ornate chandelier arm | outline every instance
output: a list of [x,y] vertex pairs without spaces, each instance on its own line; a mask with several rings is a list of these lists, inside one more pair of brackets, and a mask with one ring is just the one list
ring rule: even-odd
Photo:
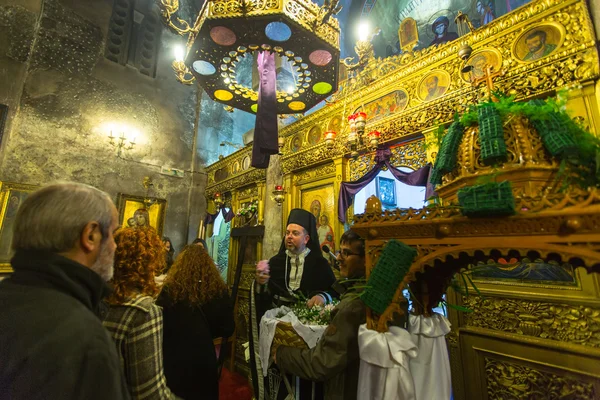
[[172,16],[178,11],[179,7],[179,0],[160,0],[159,5],[158,3],[165,24],[175,32],[181,35],[192,32],[195,32],[194,28],[191,27],[188,22],[180,18],[176,17],[177,22],[183,27],[176,26],[172,21]]
[[[187,85],[192,85],[195,80],[195,76],[192,75],[188,68],[183,61],[173,61],[172,67],[176,74],[176,79],[181,83]],[[189,74],[190,78],[186,78]]]

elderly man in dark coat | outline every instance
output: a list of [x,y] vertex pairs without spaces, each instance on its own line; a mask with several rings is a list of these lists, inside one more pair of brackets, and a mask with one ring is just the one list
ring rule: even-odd
[[30,195],[22,204],[16,216],[12,244],[15,254],[11,261],[14,273],[0,283],[0,399],[89,399],[129,399],[129,394],[114,343],[98,317],[102,298],[111,291],[106,283],[113,275],[113,259],[116,245],[112,235],[118,226],[117,210],[108,194],[89,186],[76,183],[61,183],[48,186]]
[[288,218],[286,230],[279,252],[268,261],[260,261],[257,266],[256,281],[251,298],[250,325],[251,358],[253,362],[253,379],[255,383],[255,396],[260,400],[264,394],[264,390],[261,372],[267,366],[261,366],[257,356],[258,348],[258,325],[262,316],[266,310],[281,305],[289,305],[298,301],[298,296],[307,298],[309,306],[329,303],[335,291],[330,288],[335,281],[335,277],[329,263],[323,256],[320,248],[314,215],[303,209],[293,209]]

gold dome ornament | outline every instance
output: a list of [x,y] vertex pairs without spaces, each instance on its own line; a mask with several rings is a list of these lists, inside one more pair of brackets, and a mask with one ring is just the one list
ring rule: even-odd
[[382,212],[382,205],[380,199],[375,196],[376,195],[372,195],[366,200],[365,213],[368,214],[381,214]]

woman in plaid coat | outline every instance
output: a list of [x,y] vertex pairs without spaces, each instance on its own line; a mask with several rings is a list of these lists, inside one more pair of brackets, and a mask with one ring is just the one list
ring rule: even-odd
[[154,303],[154,297],[158,292],[158,288],[154,280],[155,274],[163,270],[165,262],[165,252],[164,245],[154,229],[149,227],[123,228],[115,234],[116,249],[114,275],[111,282],[114,287],[114,293],[107,299],[108,307],[103,314],[103,324],[115,341],[130,393],[133,399],[169,399],[176,398],[167,386],[163,370],[162,342],[163,338],[163,321],[161,308]]

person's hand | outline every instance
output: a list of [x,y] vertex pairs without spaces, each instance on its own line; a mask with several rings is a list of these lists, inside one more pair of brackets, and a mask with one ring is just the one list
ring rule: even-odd
[[276,358],[277,348],[278,350],[279,345],[273,345],[271,349],[271,354],[273,361],[275,364],[277,363]]
[[321,306],[325,305],[325,299],[322,297],[324,296],[316,295],[309,299],[306,306],[310,308],[316,306]]
[[256,276],[255,278],[257,282],[261,285],[265,285],[268,281],[270,277],[269,273],[270,273],[269,265],[267,260],[262,260],[257,263],[256,268]]

